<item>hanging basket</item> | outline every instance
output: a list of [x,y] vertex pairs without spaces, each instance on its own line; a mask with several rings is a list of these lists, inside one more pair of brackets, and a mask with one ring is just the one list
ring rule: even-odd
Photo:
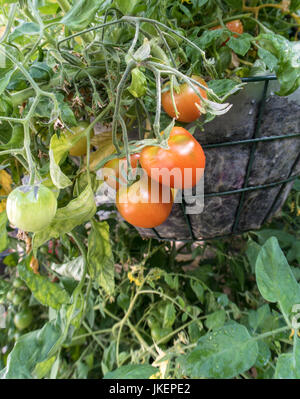
[[228,101],[233,105],[229,112],[222,116],[217,117],[211,122],[206,124],[204,132],[196,130],[195,137],[201,143],[206,155],[206,166],[204,178],[204,210],[199,214],[186,214],[186,202],[174,204],[172,212],[166,222],[154,229],[136,228],[143,237],[152,237],[164,240],[194,241],[238,234],[261,227],[265,222],[270,220],[281,208],[286,199],[295,179],[300,175],[300,90],[287,97],[280,97],[275,94],[279,87],[275,76],[243,78],[247,84],[243,90],[230,97]]

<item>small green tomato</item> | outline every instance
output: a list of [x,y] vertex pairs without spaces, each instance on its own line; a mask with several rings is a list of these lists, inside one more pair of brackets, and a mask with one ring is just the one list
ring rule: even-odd
[[57,201],[53,192],[45,186],[41,185],[29,186],[31,185],[23,185],[13,190],[8,196],[6,208],[8,218],[11,224],[24,231],[31,232],[38,232],[44,229],[51,222],[55,215],[57,208]]

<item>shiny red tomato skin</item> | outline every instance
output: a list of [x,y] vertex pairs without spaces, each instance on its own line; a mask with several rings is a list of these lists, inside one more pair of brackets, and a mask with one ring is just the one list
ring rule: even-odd
[[[185,83],[180,86],[178,94],[174,89],[174,97],[177,110],[179,114],[178,119],[176,116],[173,104],[170,90],[162,93],[161,102],[162,100],[162,106],[164,110],[170,117],[175,118],[179,121],[188,123],[197,120],[201,115],[200,111],[195,104],[201,105],[201,100],[195,92],[188,84]],[[193,75],[192,78],[196,80],[205,86],[208,86],[203,79],[198,76]],[[207,98],[206,91],[197,86],[197,89],[203,98]]]
[[[142,167],[150,177],[158,181],[162,184],[168,185],[173,188],[181,189],[194,187],[202,176],[205,168],[205,155],[201,146],[195,138],[185,129],[181,127],[174,127],[171,131],[168,141],[169,148],[165,149],[155,146],[149,146],[144,148],[141,152],[140,162]],[[170,184],[166,183],[167,179],[166,178],[168,171],[171,172],[176,168],[180,169],[182,179],[175,179],[171,174],[170,179]],[[184,173],[190,173],[186,168],[191,168],[191,181],[184,181]],[[161,174],[158,176],[153,175],[152,168],[157,168],[161,170]],[[163,172],[163,168],[165,168],[165,173]]]
[[[122,217],[129,223],[137,227],[146,228],[153,228],[163,223],[168,217],[171,211],[173,203],[173,196],[171,190],[157,183],[151,184],[151,180],[146,175],[129,187],[122,186],[117,192],[116,199],[116,206]],[[164,203],[162,190],[170,190],[167,194],[168,201]],[[151,202],[151,194],[157,194],[158,202]]]
[[[116,190],[118,190],[120,186],[123,186],[127,184],[126,178],[127,172],[127,161],[125,157],[123,158],[116,158],[109,161],[104,165],[103,180],[111,187]],[[138,165],[138,162],[140,158],[140,153],[130,154],[130,161],[132,169],[136,169]],[[120,167],[123,172],[120,177]]]

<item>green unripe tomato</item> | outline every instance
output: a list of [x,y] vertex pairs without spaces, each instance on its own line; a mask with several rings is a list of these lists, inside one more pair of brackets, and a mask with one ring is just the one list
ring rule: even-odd
[[[79,156],[86,155],[87,149],[87,138],[88,137],[84,136],[71,148],[69,152],[71,156]],[[89,122],[85,121],[78,121],[78,126],[72,127],[72,131],[76,134],[72,134],[72,133],[68,131],[64,131],[67,138],[73,138],[80,135],[88,128],[89,124]],[[94,135],[94,130],[92,130],[90,134],[91,139]]]
[[15,293],[13,299],[12,298],[12,303],[16,306],[20,304],[23,300],[23,296],[21,294],[17,293]]
[[7,199],[6,209],[8,218],[11,224],[24,231],[31,232],[38,232],[44,229],[51,222],[55,215],[57,207],[57,201],[53,192],[45,186],[41,185],[32,186],[28,185],[23,185],[13,190],[9,195]]
[[21,278],[17,277],[16,277],[13,282],[13,287],[18,288],[20,288],[24,286],[23,280]]
[[14,323],[17,328],[17,329],[22,330],[27,328],[31,323],[33,319],[33,315],[31,310],[28,308],[17,313],[14,318]]
[[6,296],[9,301],[12,302],[15,294],[14,291],[10,290],[9,292],[8,290],[7,296]]

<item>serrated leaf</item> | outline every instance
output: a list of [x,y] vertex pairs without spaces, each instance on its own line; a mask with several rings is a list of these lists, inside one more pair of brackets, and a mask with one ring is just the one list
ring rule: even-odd
[[230,39],[226,44],[229,47],[237,54],[244,56],[245,56],[251,47],[251,41],[252,37],[247,34],[243,34],[236,38],[237,37],[232,36]]
[[192,378],[232,378],[249,369],[255,363],[258,353],[258,347],[257,342],[253,340],[248,331],[245,327],[235,322],[230,322],[222,327],[203,336],[199,339],[198,344],[191,352],[181,358],[180,362],[183,374]]
[[65,233],[72,231],[75,227],[88,221],[92,218],[96,211],[96,207],[93,192],[89,184],[82,193],[76,198],[69,202],[67,206],[58,209],[54,218],[50,224],[45,230],[34,234],[33,239],[33,250],[37,251],[38,247],[43,244],[51,238],[56,238]]
[[70,298],[67,292],[57,284],[52,282],[45,276],[35,274],[28,264],[28,261],[24,261],[19,263],[18,267],[18,271],[20,276],[24,281],[29,288],[36,299],[43,305],[50,306],[55,309],[58,309],[62,306],[60,305],[69,303]]
[[291,314],[293,305],[300,303],[300,287],[296,280],[284,255],[278,243],[277,238],[271,236],[262,247],[258,255],[256,263],[256,276],[258,288],[262,296],[269,302],[277,302],[280,309],[288,318]]
[[89,235],[88,244],[88,268],[90,277],[100,285],[109,295],[113,294],[115,285],[114,278],[114,261],[109,238],[109,226],[107,222],[97,222],[92,219],[92,229]]
[[105,379],[147,379],[158,371],[158,369],[153,367],[149,365],[135,364],[128,364],[130,365],[123,366],[111,372],[109,372],[102,378]]

